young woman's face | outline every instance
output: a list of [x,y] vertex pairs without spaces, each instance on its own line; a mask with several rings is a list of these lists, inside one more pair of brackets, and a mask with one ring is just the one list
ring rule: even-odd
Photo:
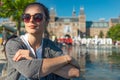
[[27,33],[34,34],[42,34],[44,32],[44,28],[46,24],[45,17],[45,15],[42,8],[38,6],[34,6],[27,8],[23,17],[24,17],[23,21],[24,19],[25,28],[27,32]]

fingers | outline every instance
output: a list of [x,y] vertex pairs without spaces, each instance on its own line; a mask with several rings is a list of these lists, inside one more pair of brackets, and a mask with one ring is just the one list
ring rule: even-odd
[[68,55],[65,55],[67,62],[74,66],[74,67],[79,68],[80,68],[80,67],[77,60],[74,58]]
[[19,55],[15,60],[15,61],[19,61],[22,57],[23,59],[22,55]]
[[13,58],[14,61],[18,60],[16,59],[22,54],[20,52],[22,51],[20,50],[19,49]]
[[23,58],[30,60],[34,58],[30,57],[30,51],[29,50],[25,50],[19,49],[21,50],[18,50],[13,58],[14,61],[18,61]]
[[69,55],[65,55],[65,56],[67,63],[70,63],[72,59]]
[[78,62],[78,61],[73,58],[72,59],[72,60],[70,64],[78,68],[80,68],[80,66]]

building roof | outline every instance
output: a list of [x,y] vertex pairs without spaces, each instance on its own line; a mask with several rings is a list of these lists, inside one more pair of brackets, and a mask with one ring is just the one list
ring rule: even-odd
[[[7,25],[2,26],[7,30],[13,33],[16,33],[17,30],[16,27],[11,27]],[[21,34],[24,34],[25,33],[22,29],[21,32]]]
[[78,17],[56,17],[55,21],[58,22],[78,22],[79,21]]
[[105,28],[109,27],[109,23],[104,21],[95,22],[91,21],[86,21],[86,27],[89,28]]
[[3,27],[8,30],[14,33],[15,31],[16,33],[16,31],[15,27],[11,27],[7,25],[4,25]]
[[120,23],[120,22],[119,18],[111,18],[112,23]]
[[120,23],[120,16],[117,18],[112,18],[110,19],[112,23]]
[[[97,21],[99,22],[91,21],[86,21],[86,28],[105,28],[109,27],[109,23],[105,21]],[[75,17],[56,17],[55,21],[58,22],[79,22],[79,18],[77,16]]]

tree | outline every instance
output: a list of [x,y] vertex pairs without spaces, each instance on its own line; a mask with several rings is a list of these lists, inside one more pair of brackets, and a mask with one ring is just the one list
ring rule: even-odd
[[99,37],[102,38],[103,38],[104,35],[102,30],[101,32],[100,30]]
[[107,33],[107,37],[109,37],[113,39],[114,41],[119,40],[120,40],[120,24],[116,24],[116,25],[111,27]]
[[1,34],[3,29],[1,25],[0,27],[0,32]]
[[34,2],[37,0],[0,0],[2,1],[2,5],[0,7],[0,17],[3,18],[10,18],[14,21],[16,22],[17,32],[18,37],[20,34],[20,29],[22,20],[21,17],[22,13],[23,15],[23,10],[27,4],[32,3],[30,2]]

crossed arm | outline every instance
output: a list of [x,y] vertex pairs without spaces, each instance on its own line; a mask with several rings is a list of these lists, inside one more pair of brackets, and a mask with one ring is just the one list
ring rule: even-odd
[[[76,59],[74,59],[68,55],[63,55],[65,56],[61,56],[53,58],[47,58],[43,59],[43,61],[40,73],[40,77],[43,77],[51,73],[52,73],[56,74],[60,76],[68,79],[74,77],[79,77],[80,73],[79,69],[80,70],[79,64],[74,60]],[[30,55],[30,51],[29,50],[25,50],[21,49],[19,50],[18,51],[13,58],[14,61],[18,61],[23,58],[28,59],[26,60],[31,60],[35,59],[29,56]]]

